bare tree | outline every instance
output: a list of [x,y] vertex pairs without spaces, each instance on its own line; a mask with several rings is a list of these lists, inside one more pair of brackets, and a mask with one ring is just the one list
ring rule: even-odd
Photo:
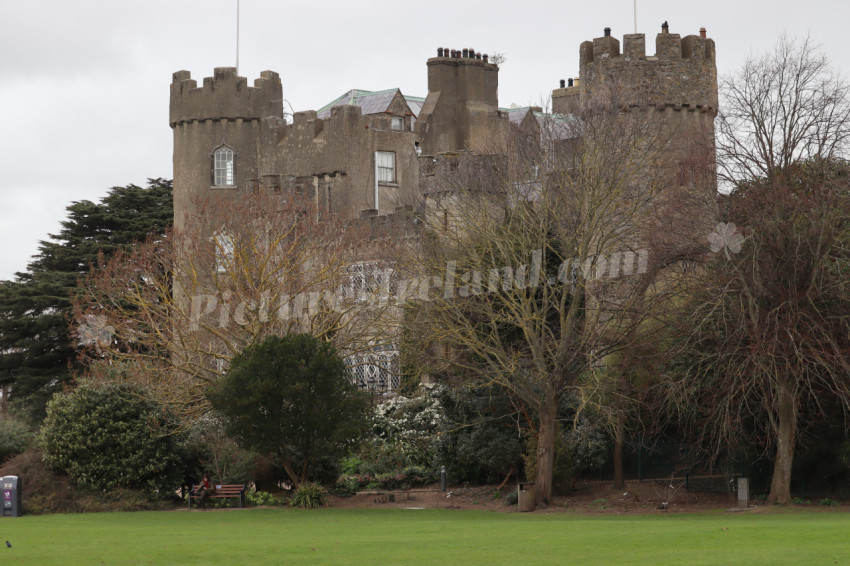
[[809,40],[797,41],[782,36],[771,53],[749,59],[740,71],[722,81],[718,149],[721,176],[733,192],[726,200],[725,223],[717,226],[712,249],[723,252],[698,275],[694,310],[686,315],[691,330],[679,329],[687,338],[684,379],[668,392],[678,394],[686,390],[684,412],[696,418],[697,428],[717,453],[750,426],[767,448],[774,448],[775,465],[769,500],[774,503],[790,503],[790,472],[803,409],[812,404],[806,414],[818,414],[825,393],[848,407],[850,388],[847,378],[847,291],[845,287],[848,217],[846,156],[850,139],[850,101],[847,84]]
[[829,64],[828,58],[807,39],[799,41],[782,35],[771,53],[748,59],[739,71],[721,80],[721,110],[718,116],[718,155],[721,179],[731,185],[751,179],[764,178],[771,180],[796,161],[814,158],[828,159],[845,156],[850,140],[850,96],[847,83]]
[[850,263],[850,169],[845,162],[814,161],[790,165],[772,179],[745,184],[728,197],[724,216],[729,223],[719,224],[711,244],[718,258],[700,271],[693,287],[697,294],[686,305],[684,322],[674,330],[687,344],[679,356],[678,378],[664,386],[679,413],[693,423],[698,436],[716,454],[760,444],[775,461],[768,502],[779,504],[791,503],[790,481],[794,453],[801,434],[816,417],[826,418],[825,407],[837,403],[850,410],[850,296],[847,285]]
[[604,372],[613,355],[632,344],[652,311],[648,304],[662,300],[668,291],[662,285],[650,288],[663,261],[650,251],[650,233],[660,194],[668,185],[664,170],[656,166],[666,147],[661,126],[649,112],[589,112],[582,118],[554,116],[540,121],[538,132],[515,131],[488,155],[449,155],[437,160],[430,190],[422,207],[426,235],[420,242],[410,270],[413,296],[419,301],[405,322],[410,352],[419,353],[423,372],[502,386],[535,411],[537,442],[535,490],[540,503],[551,502],[555,439],[558,429],[557,410],[562,397],[571,392],[579,396],[585,386],[592,387],[594,373]]
[[249,199],[221,202],[215,198],[198,202],[187,232],[152,241],[138,251],[120,254],[89,274],[75,302],[75,326],[92,374],[111,379],[120,378],[140,381],[189,416],[206,411],[205,389],[226,371],[233,356],[270,335],[307,332],[323,340],[333,341],[342,352],[351,352],[377,338],[366,319],[381,306],[352,287],[351,269],[369,248],[369,234],[359,225],[319,216],[309,199],[293,195],[255,194]]

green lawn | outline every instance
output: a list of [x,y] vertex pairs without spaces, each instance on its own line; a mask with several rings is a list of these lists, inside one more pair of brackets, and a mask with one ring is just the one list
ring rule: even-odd
[[[66,565],[79,564],[263,564],[440,565],[621,564],[684,565],[715,564],[850,564],[850,514],[839,512],[818,513],[658,515],[602,517],[584,517],[567,514],[530,514],[445,510],[322,510],[259,509],[216,512],[150,512],[28,516],[0,519],[0,564]],[[2,544],[5,539],[12,543],[12,549]]]

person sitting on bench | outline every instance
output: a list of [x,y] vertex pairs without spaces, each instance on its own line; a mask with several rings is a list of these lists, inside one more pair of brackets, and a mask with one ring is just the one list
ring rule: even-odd
[[208,475],[204,474],[203,478],[198,490],[198,504],[201,509],[205,509],[206,499],[210,496],[215,495],[215,489],[211,483]]

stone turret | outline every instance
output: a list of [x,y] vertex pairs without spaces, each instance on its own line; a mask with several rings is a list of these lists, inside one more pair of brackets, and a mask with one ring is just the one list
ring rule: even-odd
[[[262,123],[267,119],[276,126],[283,115],[281,82],[278,73],[264,70],[251,88],[246,78],[238,76],[235,67],[215,68],[214,76],[205,78],[200,88],[187,70],[173,73],[171,88],[169,124],[173,130],[174,144],[173,162],[174,174],[174,226],[181,231],[186,217],[191,215],[195,200],[214,191],[221,195],[242,195],[252,187],[248,180],[258,178],[263,152],[273,148],[273,144],[264,143],[268,127]],[[224,158],[220,159],[220,165],[229,167],[227,176],[216,179],[214,172],[216,151],[222,148],[230,150],[231,162],[227,166]]]

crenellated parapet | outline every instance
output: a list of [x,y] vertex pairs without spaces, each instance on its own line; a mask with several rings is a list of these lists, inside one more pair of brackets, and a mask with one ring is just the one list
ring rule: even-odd
[[230,67],[222,67],[214,69],[214,77],[205,77],[202,88],[197,86],[197,81],[191,78],[190,72],[184,70],[174,73],[171,86],[169,122],[172,128],[182,123],[211,120],[218,121],[257,120],[269,117],[281,118],[283,114],[281,81],[278,73],[271,71],[262,71],[260,78],[254,79],[254,86],[248,86],[247,78],[238,76],[236,68]]
[[610,35],[610,28],[606,28],[604,36],[580,44],[580,77],[579,86],[582,103],[585,107],[611,106],[622,107],[654,106],[660,108],[716,113],[718,108],[715,42],[705,36],[704,28],[699,35],[680,36],[669,32],[666,23],[656,38],[654,55],[646,55],[646,39],[644,34],[628,34],[623,37],[622,52],[619,40]]

